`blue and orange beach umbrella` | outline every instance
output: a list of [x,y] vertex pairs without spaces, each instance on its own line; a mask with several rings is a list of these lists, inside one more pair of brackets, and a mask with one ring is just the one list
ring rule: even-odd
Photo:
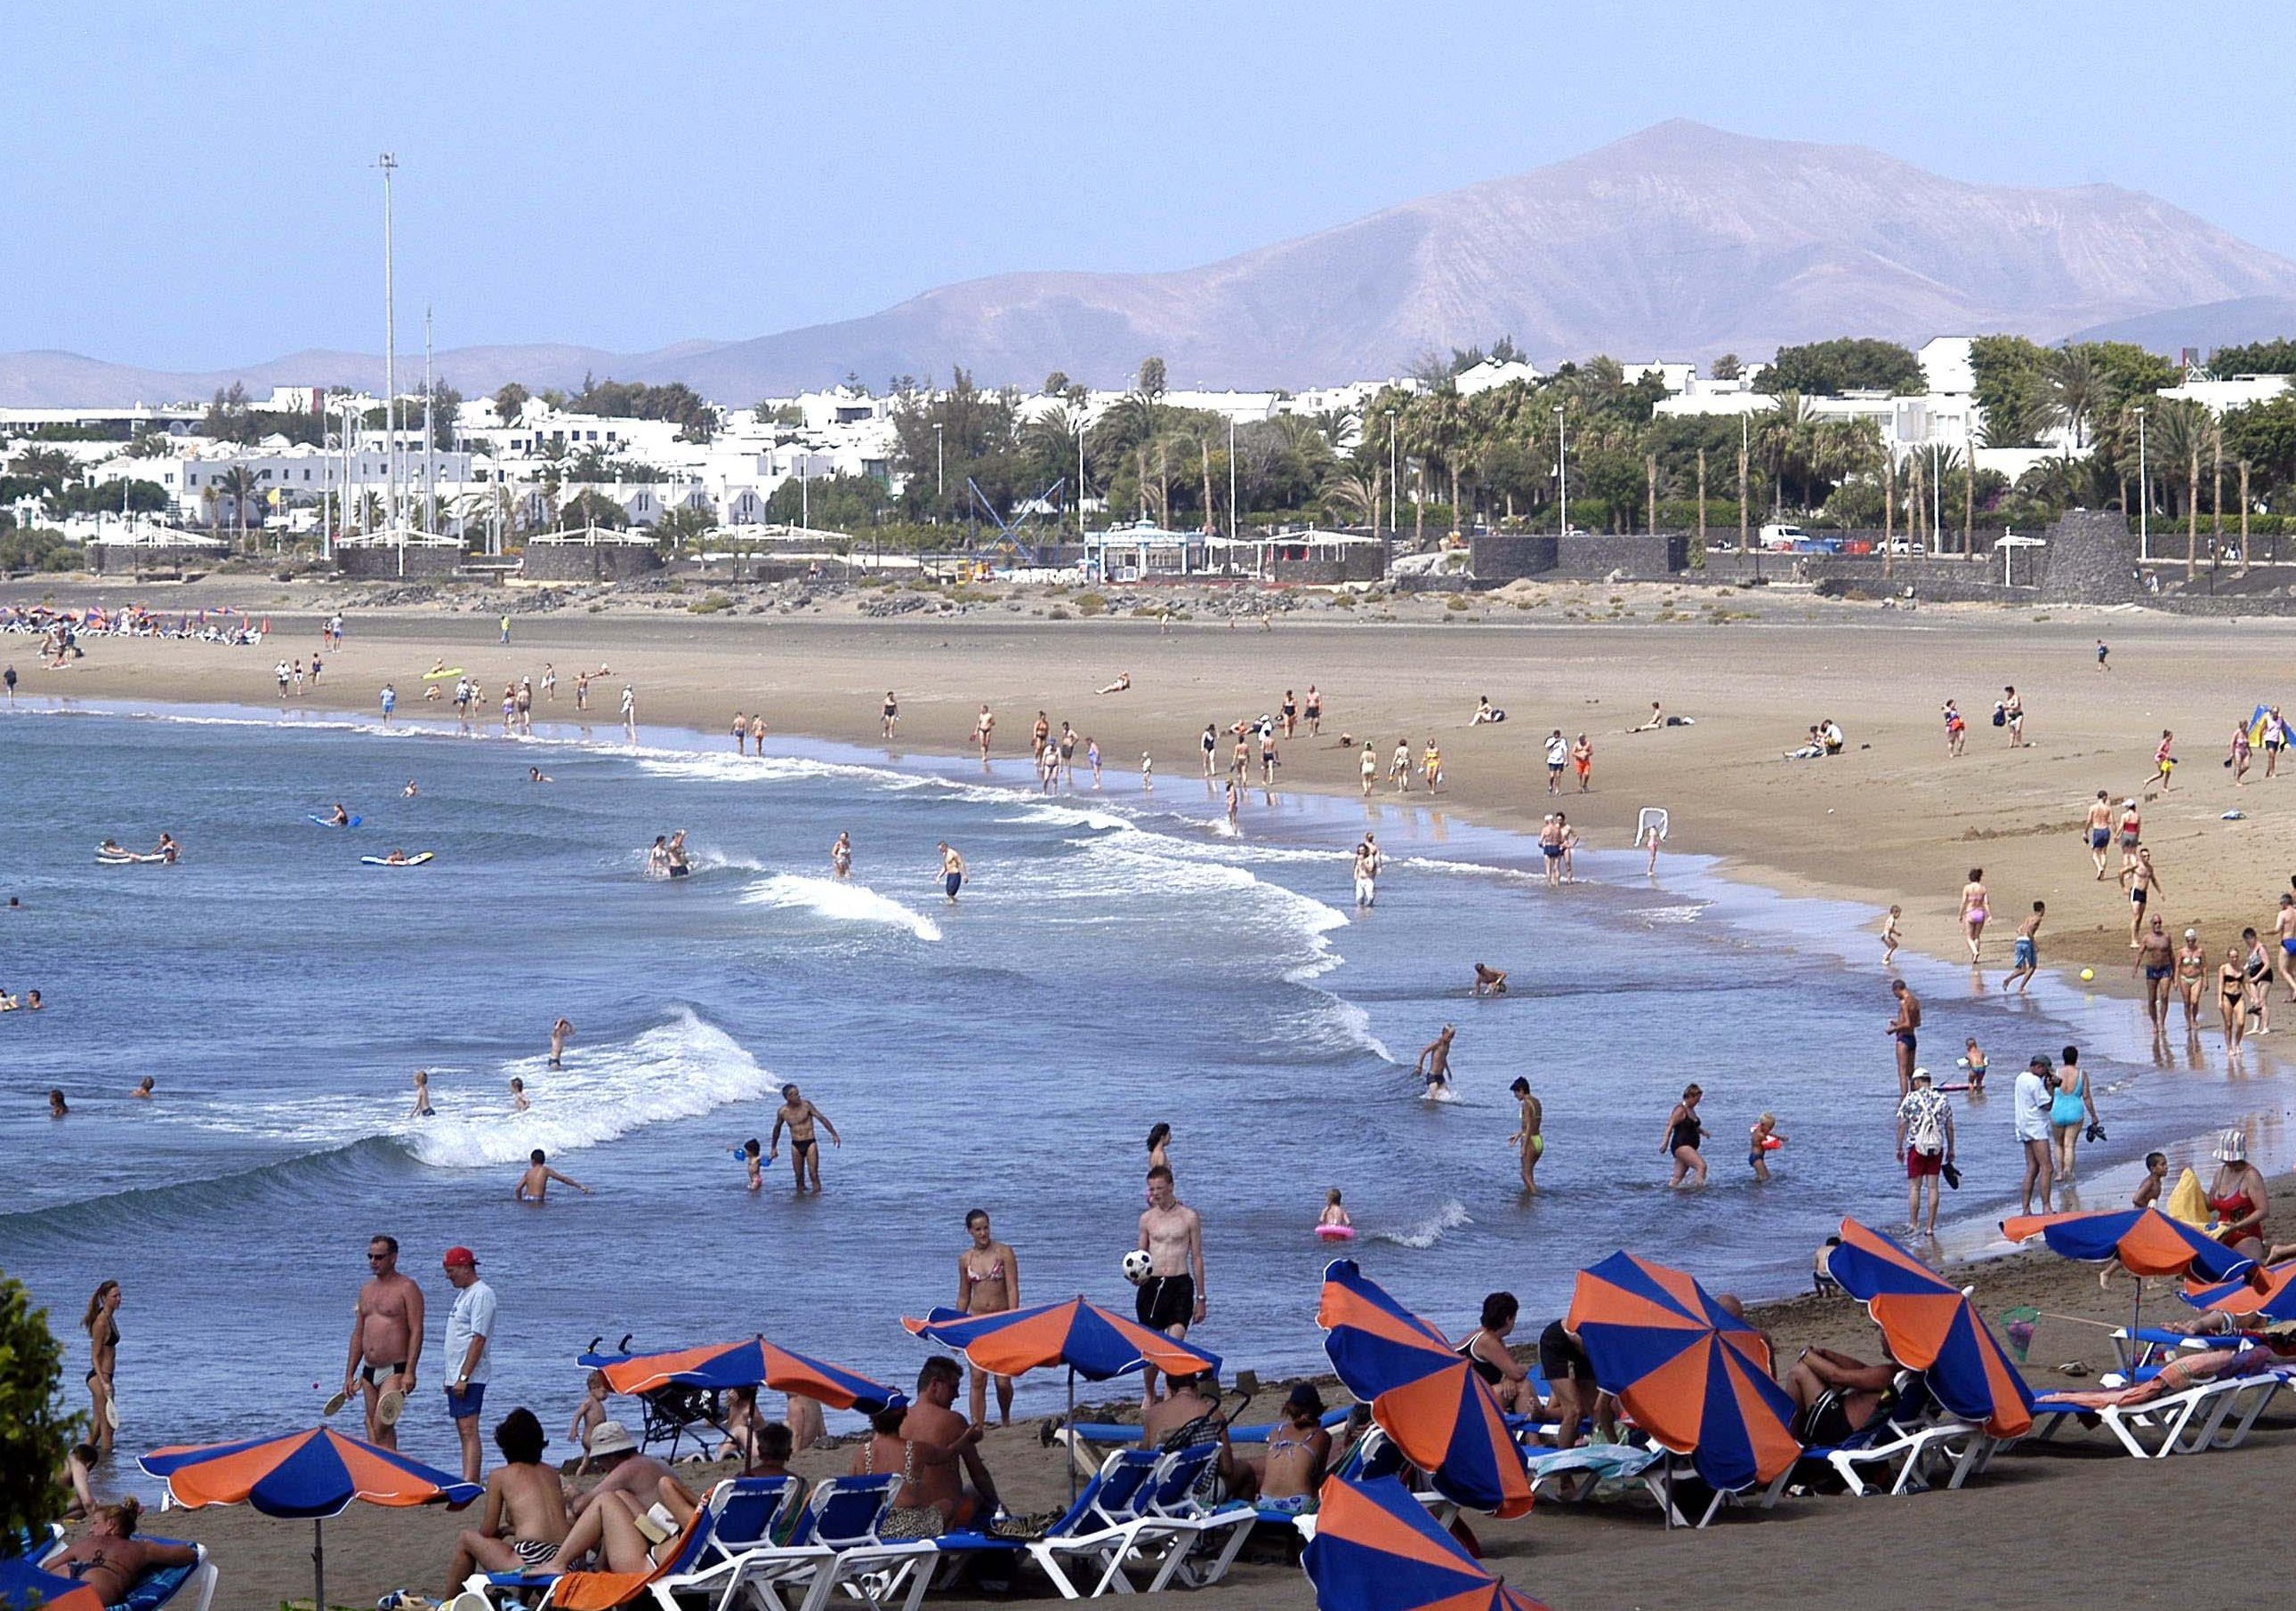
[[2254,1261],[2239,1254],[2199,1229],[2150,1207],[2113,1211],[2019,1216],[2002,1221],[2002,1231],[2011,1241],[2024,1242],[2038,1235],[2051,1250],[2068,1259],[2096,1262],[2115,1259],[2136,1280],[2130,1331],[2138,1329],[2144,1277],[2175,1277],[2220,1283],[2245,1278],[2255,1267]]
[[758,1336],[743,1342],[623,1357],[598,1364],[613,1392],[636,1395],[671,1383],[717,1391],[760,1386],[811,1398],[835,1409],[856,1409],[873,1415],[900,1395],[894,1390],[844,1368],[784,1350]]
[[902,1325],[914,1335],[956,1350],[979,1369],[992,1375],[1011,1377],[1054,1364],[1067,1367],[1069,1421],[1074,1420],[1076,1379],[1105,1380],[1152,1367],[1171,1375],[1185,1376],[1221,1368],[1219,1356],[1094,1304],[1081,1296],[1033,1308],[971,1317],[947,1306],[935,1307],[923,1320],[904,1318]]
[[1616,1396],[1639,1426],[1665,1449],[1689,1457],[1701,1479],[1718,1492],[1734,1492],[1772,1480],[1791,1467],[1802,1450],[1792,1430],[1794,1402],[1773,1378],[1770,1346],[1759,1331],[1718,1304],[1690,1275],[1620,1252],[1579,1272],[1565,1326],[1581,1338],[1599,1386]]
[[1923,1373],[1937,1400],[1963,1419],[1980,1423],[1996,1438],[2021,1437],[2032,1425],[2032,1398],[2030,1389],[1964,1293],[1923,1263],[1904,1245],[1849,1217],[1841,1221],[1841,1243],[1830,1253],[1826,1268],[1849,1295],[1865,1303],[1898,1362]]
[[1427,1474],[1436,1490],[1462,1505],[1510,1517],[1529,1511],[1533,1497],[1522,1456],[1509,1434],[1503,1410],[1487,1385],[1439,1329],[1406,1309],[1362,1273],[1354,1261],[1340,1260],[1327,1265],[1316,1319],[1326,1333],[1325,1351],[1344,1385],[1370,1407],[1375,1421],[1411,1462]]
[[1302,1566],[1315,1589],[1317,1611],[1545,1611],[1545,1607],[1511,1590],[1467,1555],[1399,1481],[1390,1476],[1360,1484],[1335,1476],[1325,1481],[1319,1497],[1316,1533],[1303,1552]]
[[103,1600],[94,1590],[70,1578],[45,1571],[23,1558],[0,1558],[0,1607],[38,1607],[43,1611],[105,1611]]
[[457,1510],[481,1496],[481,1488],[391,1451],[322,1427],[282,1436],[203,1446],[169,1446],[144,1456],[138,1463],[148,1475],[165,1480],[171,1500],[183,1508],[244,1502],[265,1515],[314,1520],[315,1604],[324,1607],[323,1522],[358,1501],[398,1508],[437,1503]]
[[2296,1259],[2253,1270],[2243,1278],[2210,1284],[2188,1283],[2183,1295],[2185,1302],[2197,1309],[2262,1322],[2296,1321]]

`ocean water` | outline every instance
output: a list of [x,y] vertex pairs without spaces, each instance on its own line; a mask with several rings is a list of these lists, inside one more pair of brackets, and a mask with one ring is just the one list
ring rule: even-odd
[[[1653,885],[1636,853],[1582,853],[1577,886],[1542,888],[1534,846],[1411,802],[1258,794],[1232,837],[1200,779],[1111,775],[1106,793],[1034,794],[1021,762],[921,761],[815,745],[742,759],[693,734],[561,730],[530,742],[225,710],[149,712],[43,707],[0,721],[0,891],[26,903],[0,922],[0,988],[42,988],[50,1008],[0,1018],[0,1269],[26,1280],[69,1341],[74,1400],[86,1345],[72,1324],[99,1278],[124,1282],[119,1380],[127,1451],[308,1424],[340,1377],[367,1236],[391,1232],[431,1303],[427,1368],[401,1446],[444,1461],[453,1439],[437,1393],[447,1245],[472,1245],[503,1305],[488,1418],[524,1401],[562,1429],[580,1396],[574,1356],[595,1336],[662,1349],[756,1334],[906,1384],[926,1352],[897,1322],[952,1298],[965,1211],[984,1206],[1019,1255],[1025,1302],[1080,1294],[1124,1308],[1149,1125],[1169,1122],[1180,1192],[1207,1223],[1210,1348],[1266,1374],[1320,1364],[1314,1224],[1328,1186],[1344,1189],[1366,1270],[1456,1335],[1493,1287],[1521,1296],[1527,1337],[1565,1305],[1575,1270],[1623,1245],[1754,1295],[1802,1287],[1812,1251],[1845,1211],[1888,1229],[1903,1218],[1884,982],[1862,908],[1749,891],[1670,853]],[[2285,1083],[2255,1058],[2228,1084],[2218,1056],[2154,1064],[2130,1007],[2049,981],[2026,1003],[1972,995],[1964,972],[1909,960],[1929,1007],[1922,1057],[1947,1075],[1966,1032],[1988,1047],[1999,1093],[1958,1109],[1964,1188],[1948,1202],[1963,1242],[1981,1242],[2017,1184],[2006,1084],[2031,1051],[2083,1043],[2112,1137],[2087,1154],[2092,1202],[2117,1202],[2107,1168],[2251,1109],[2285,1110]],[[767,1133],[782,1081],[798,1081],[840,1127],[820,1198],[791,1196],[785,1155],[754,1196],[729,1148]],[[1711,1186],[1668,1191],[1663,1120],[1689,1080],[1705,1085]],[[1540,1197],[1518,1192],[1507,1082],[1522,1073],[1547,1105]],[[1445,1022],[1457,1024],[1454,1101],[1423,1101],[1410,1060]],[[1368,826],[1392,858],[1375,912],[1352,910],[1348,851]],[[522,1207],[510,1191],[531,1147],[596,1191]],[[146,845],[166,828],[186,850],[177,867],[96,867],[97,839]],[[690,880],[644,879],[644,846],[682,826],[697,855]],[[1761,1188],[1744,1164],[1745,1127],[1767,1108],[1790,1139]],[[937,839],[964,851],[974,877],[957,908],[939,899]],[[562,1013],[578,1027],[562,1073],[545,1068],[547,1027]],[[1511,971],[1506,999],[1467,998],[1474,960]],[[829,877],[828,850],[841,829],[857,846],[852,884]],[[349,833],[305,820],[340,799],[366,819]],[[392,847],[438,854],[419,870],[361,866]],[[430,1069],[435,1118],[408,1116],[414,1068]],[[1051,1407],[1061,1384],[1024,1381],[1023,1408]],[[69,1092],[71,1117],[45,1117],[49,1087]],[[159,1100],[126,1098],[148,1072]]]

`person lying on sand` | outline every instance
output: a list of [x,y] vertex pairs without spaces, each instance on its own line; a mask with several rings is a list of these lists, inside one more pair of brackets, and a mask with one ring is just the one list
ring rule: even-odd
[[1128,671],[1119,674],[1119,678],[1113,682],[1095,691],[1096,695],[1112,695],[1128,691],[1131,686],[1131,680]]

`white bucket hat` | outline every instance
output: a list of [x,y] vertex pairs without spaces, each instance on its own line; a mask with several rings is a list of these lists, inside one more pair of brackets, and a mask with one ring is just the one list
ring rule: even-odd
[[2220,1163],[2242,1163],[2246,1161],[2246,1149],[2244,1135],[2239,1129],[2226,1129],[2220,1136],[2213,1155],[2215,1160]]

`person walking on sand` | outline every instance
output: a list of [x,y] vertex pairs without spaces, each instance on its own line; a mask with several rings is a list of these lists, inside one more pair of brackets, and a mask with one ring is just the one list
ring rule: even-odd
[[1218,738],[1216,724],[1208,723],[1201,740],[1203,776],[1209,781],[1214,775]]
[[996,719],[988,703],[983,703],[976,718],[973,738],[984,764],[988,761]]
[[1562,860],[1563,853],[1563,826],[1560,815],[1550,813],[1545,818],[1538,842],[1544,859],[1546,886],[1558,888],[1562,881]]
[[2196,929],[2188,927],[2184,933],[2182,944],[2177,954],[2176,976],[2178,992],[2182,999],[2188,1042],[2197,1042],[2199,1016],[2207,966],[2206,955]]
[[554,1023],[550,1031],[548,1068],[554,1070],[562,1069],[564,1048],[575,1032],[575,1027],[569,1019],[562,1015]]
[[[1177,1202],[1171,1169],[1159,1163],[1147,1171],[1148,1206],[1139,1217],[1137,1248],[1150,1256],[1150,1274],[1140,1282],[1136,1297],[1136,1319],[1142,1326],[1184,1341],[1191,1326],[1203,1324],[1208,1311],[1208,1287],[1202,1248],[1202,1224],[1198,1212]],[[1152,1366],[1143,1369],[1143,1405],[1154,1403],[1156,1370]]]
[[2024,711],[2021,700],[2013,686],[2005,686],[2004,696],[1998,706],[1999,717],[2007,732],[2010,748],[2030,747],[2022,736]]
[[424,1332],[423,1297],[419,1285],[396,1269],[399,1245],[394,1237],[379,1234],[369,1240],[367,1253],[369,1273],[357,1295],[342,1387],[343,1397],[364,1395],[367,1443],[394,1450],[399,1408],[414,1387]]
[[2218,970],[2219,999],[2227,1062],[2235,1060],[2244,1036],[2248,1010],[2248,981],[2240,947],[2227,947],[2225,961]]
[[2141,815],[2137,800],[2131,798],[2124,801],[2116,826],[2123,872],[2134,865],[2136,852],[2141,845]]
[[1885,967],[1893,966],[1895,954],[1900,944],[1899,921],[1902,914],[1900,906],[1893,904],[1888,909],[1880,936],[1883,952],[1882,960]]
[[1306,694],[1303,715],[1312,736],[1320,736],[1320,725],[1323,715],[1323,700],[1318,687],[1311,682]]
[[2112,839],[2112,810],[2107,790],[2099,789],[2086,814],[2084,830],[2095,870],[2095,881],[2103,881],[2108,875],[2107,857]]
[[1896,1001],[1896,1011],[1884,1031],[1894,1040],[1896,1064],[1901,1098],[1909,1093],[1922,1016],[1922,1003],[1902,978],[1892,978],[1889,987]]
[[1583,794],[1590,792],[1593,748],[1588,735],[1582,733],[1577,736],[1571,748],[1570,757],[1578,785],[1578,792]]
[[529,1164],[513,1190],[514,1201],[540,1204],[545,1202],[548,1184],[554,1180],[587,1195],[593,1195],[591,1188],[548,1166],[545,1149],[537,1147],[531,1150]]
[[2054,1069],[2046,1055],[2035,1055],[2026,1072],[2016,1078],[2013,1095],[2013,1125],[2015,1137],[2024,1154],[2024,1168],[2020,1212],[2028,1214],[2051,1212],[2053,1184],[2053,1161],[2048,1113],[2054,1097]]
[[797,1192],[802,1195],[808,1188],[816,1196],[822,1191],[816,1123],[827,1131],[832,1144],[841,1147],[841,1137],[827,1115],[803,1096],[794,1083],[783,1086],[783,1101],[777,1112],[768,1140],[767,1163],[777,1157],[781,1133],[785,1124],[789,1128]]
[[941,860],[940,869],[946,900],[952,907],[957,903],[959,892],[967,877],[966,865],[961,854],[944,841],[937,843]]
[[1972,867],[1961,896],[1959,920],[1964,930],[1964,936],[1973,967],[1980,962],[1982,933],[1989,917],[1987,907],[1988,890],[1984,884],[1982,868]]
[[1518,1076],[1509,1088],[1518,1101],[1518,1128],[1509,1138],[1509,1145],[1517,1150],[1523,1190],[1526,1195],[1538,1195],[1534,1171],[1544,1150],[1543,1126],[1543,1104],[1532,1092],[1527,1078]]
[[486,1386],[491,1377],[490,1341],[496,1327],[497,1300],[493,1289],[479,1278],[475,1256],[468,1247],[449,1247],[443,1258],[445,1274],[457,1293],[445,1330],[446,1401],[461,1445],[463,1479],[474,1484],[480,1479],[481,1459],[479,1423]]
[[2276,965],[2277,976],[2289,991],[2291,1001],[2296,1001],[2296,972],[2291,972],[2296,966],[2296,892],[2284,892],[2279,898],[2279,907],[2275,920],[2275,935],[2277,941],[2278,957]]
[[899,719],[898,702],[895,691],[889,689],[886,693],[881,707],[881,734],[882,738],[890,740],[894,737]]
[[2166,792],[2170,790],[2173,772],[2176,763],[2172,752],[2174,736],[2170,730],[2164,729],[2153,757],[2154,775],[2151,781],[2156,783],[2160,791]]
[[1545,754],[1546,772],[1546,793],[1552,797],[1562,793],[1562,772],[1569,757],[1570,746],[1559,727],[1552,730],[1545,742]]
[[2246,723],[2236,720],[2231,737],[2229,759],[2235,786],[2243,786],[2251,763],[2252,752],[2251,736]]
[[1389,776],[1399,793],[1411,792],[1412,760],[1410,743],[1407,737],[1398,739],[1390,764]]
[[2119,879],[2128,890],[2130,904],[2130,947],[2136,949],[2139,945],[2139,929],[2144,918],[2147,904],[2153,894],[2166,892],[2152,863],[2149,848],[2140,845],[2132,862],[2122,869]]
[[[995,1239],[988,1211],[977,1208],[970,1210],[964,1223],[970,1241],[957,1255],[958,1279],[957,1310],[968,1316],[1003,1313],[1021,1307],[1021,1284],[1016,1254],[1010,1245]],[[1013,1390],[1013,1377],[989,1375],[974,1367],[971,1369],[970,1395],[971,1418],[975,1425],[984,1424],[989,1384],[994,1382],[1001,1424],[1009,1425]]]
[[1362,746],[1360,766],[1362,794],[1367,799],[1372,795],[1377,777],[1377,760],[1373,742],[1367,739]]
[[2139,942],[2137,957],[2132,961],[2131,977],[2143,969],[2146,1012],[2156,1040],[2165,1039],[2170,996],[2170,981],[2176,968],[2175,948],[2163,925],[2162,917],[2153,914]]
[[2031,914],[2020,925],[2013,943],[2012,972],[2002,982],[2003,993],[2007,993],[2013,983],[2019,994],[2029,993],[2030,981],[2038,970],[2038,934],[2046,916],[2046,903],[2038,900],[2033,902]]
[[381,719],[386,726],[391,721],[397,701],[395,686],[388,681],[381,687],[380,697]]
[[507,613],[499,618],[499,645],[507,645],[511,640],[511,618]]
[[1930,1071],[1917,1068],[1913,1076],[1911,1091],[1900,1100],[1896,1115],[1897,1152],[1903,1158],[1907,1183],[1906,1234],[1935,1237],[1941,1174],[1953,1165],[1956,1138],[1950,1102],[1935,1089]]
[[1967,724],[1955,700],[1949,699],[1945,702],[1942,711],[1949,758],[1957,758],[1965,752]]
[[1446,1023],[1434,1040],[1421,1050],[1414,1064],[1414,1073],[1424,1081],[1424,1095],[1431,1100],[1451,1089],[1448,1060],[1456,1031],[1453,1025]]
[[1707,1183],[1708,1166],[1700,1151],[1704,1128],[1696,1113],[1703,1090],[1694,1082],[1685,1089],[1681,1100],[1674,1106],[1668,1118],[1662,1150],[1674,1163],[1669,1189],[1680,1189],[1688,1184],[1702,1188]]
[[2288,731],[2277,706],[2267,707],[2260,741],[2266,752],[2265,777],[2268,779],[2276,776],[2281,752],[2289,741]]
[[84,1378],[91,1397],[90,1422],[99,1458],[108,1458],[113,1450],[119,1421],[114,1385],[120,1334],[117,1320],[123,1289],[116,1279],[103,1279],[92,1295],[82,1320],[82,1328],[90,1340],[90,1367]]

